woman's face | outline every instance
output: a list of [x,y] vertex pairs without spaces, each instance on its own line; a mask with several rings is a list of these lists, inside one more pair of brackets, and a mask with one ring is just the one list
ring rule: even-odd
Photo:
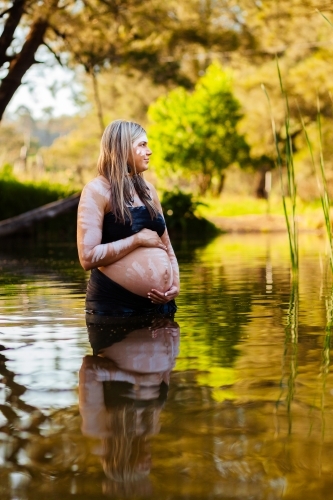
[[136,172],[139,173],[143,172],[148,169],[149,158],[152,152],[148,147],[148,140],[146,134],[142,134],[139,138],[135,140],[132,146],[132,156],[128,160],[128,164],[132,169],[135,165]]

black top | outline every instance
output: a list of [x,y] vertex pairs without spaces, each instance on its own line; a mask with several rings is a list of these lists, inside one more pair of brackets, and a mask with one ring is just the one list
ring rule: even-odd
[[132,217],[132,225],[129,219],[125,220],[125,224],[119,221],[115,222],[115,215],[111,212],[105,214],[103,223],[102,236],[102,243],[110,243],[133,235],[145,228],[155,231],[161,237],[165,231],[166,225],[163,217],[160,213],[156,218],[152,219],[145,205],[137,207],[129,207]]

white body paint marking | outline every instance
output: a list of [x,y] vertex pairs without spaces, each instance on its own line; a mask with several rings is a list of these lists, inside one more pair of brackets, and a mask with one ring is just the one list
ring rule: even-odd
[[135,148],[142,142],[148,143],[148,139],[146,134],[144,133],[138,137],[133,143],[133,148]]
[[149,259],[148,260],[149,269],[151,272],[151,276],[154,282],[158,282],[160,280],[161,274],[159,271],[160,266],[157,267],[154,261],[153,262],[151,258]]
[[[136,237],[132,237],[106,244],[101,244],[104,215],[110,208],[110,194],[108,181],[99,176],[85,186],[83,190],[80,202],[78,216],[78,243],[80,259],[88,268],[100,267],[108,276],[129,290],[144,296],[153,287],[165,292],[171,285],[174,279],[178,282],[178,270],[177,261],[173,252],[169,239],[162,240],[168,248],[168,253],[158,248],[152,248],[136,247],[133,243]],[[144,134],[138,138],[133,145],[134,150],[138,149],[137,154],[141,156],[141,148],[146,151],[147,138]],[[145,146],[139,146],[140,142],[145,143]],[[105,261],[110,263],[105,265]]]
[[129,248],[133,239],[131,237],[131,240],[129,241],[120,240],[113,242],[113,247],[115,255],[119,255],[120,252],[125,249]]
[[137,262],[133,262],[132,265],[133,270],[142,278],[144,277],[146,273],[145,269],[141,264]]
[[92,253],[92,261],[93,263],[97,262],[105,257],[107,253],[107,249],[106,245],[100,245],[96,247],[95,247]]

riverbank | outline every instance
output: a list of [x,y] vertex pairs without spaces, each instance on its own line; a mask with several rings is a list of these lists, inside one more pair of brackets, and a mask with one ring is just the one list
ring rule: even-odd
[[[230,233],[270,233],[287,232],[285,217],[282,215],[262,214],[247,214],[249,215],[227,216],[212,216],[206,217],[223,232]],[[325,230],[323,217],[317,213],[310,213],[312,214],[301,215],[297,217],[298,230],[301,232],[319,232]]]
[[[219,198],[202,198],[198,207],[198,212],[200,216],[204,217],[216,225],[221,231],[229,233],[269,233],[286,232],[287,230],[282,201],[281,197],[276,195],[272,196],[268,204],[266,200],[249,197],[226,194]],[[298,229],[302,232],[311,232],[324,231],[325,227],[323,213],[320,200],[316,200],[312,202],[308,202],[298,199],[296,209]],[[291,213],[290,199],[286,199],[288,213]]]

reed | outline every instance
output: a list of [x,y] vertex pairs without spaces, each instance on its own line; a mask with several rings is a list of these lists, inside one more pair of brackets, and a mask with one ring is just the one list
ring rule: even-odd
[[331,342],[333,323],[333,287],[331,287],[329,295],[325,298],[326,314],[326,322],[325,333],[322,351],[321,377],[322,379],[321,405],[322,427],[322,437],[324,440],[325,434],[325,429],[326,425],[325,418],[325,399],[327,388],[328,374],[329,376],[331,362],[331,358],[330,354],[331,350]]
[[[277,158],[276,162],[279,170],[281,190],[284,214],[287,228],[292,269],[292,278],[291,289],[285,333],[285,342],[283,360],[283,366],[286,366],[286,361],[289,353],[289,368],[288,372],[286,401],[288,417],[288,431],[291,435],[293,422],[292,413],[292,403],[294,398],[297,374],[298,374],[298,329],[299,307],[299,285],[298,276],[299,262],[298,235],[296,215],[296,203],[297,189],[295,175],[293,151],[292,142],[290,132],[290,111],[288,98],[283,86],[279,65],[277,60],[277,65],[281,91],[284,98],[286,107],[284,124],[286,133],[286,140],[285,161],[284,163],[277,134],[275,121],[269,96],[264,86],[263,89],[266,95],[269,105],[273,134],[276,150]],[[288,210],[283,179],[283,169],[286,164],[289,195],[291,199],[291,213]],[[284,374],[281,381],[282,388],[284,386]]]
[[291,408],[295,393],[296,380],[298,373],[298,334],[299,312],[299,285],[298,280],[293,280],[288,311],[288,317],[286,329],[286,341],[289,341],[291,350],[290,355],[290,369],[288,381],[287,407],[288,411],[288,421],[289,435],[292,431],[292,415]]
[[326,321],[325,334],[323,346],[323,353],[322,357],[323,361],[322,366],[322,371],[324,376],[327,376],[329,371],[330,362],[331,339],[333,324],[333,286],[330,291],[329,297],[327,297],[325,301],[326,309]]
[[[330,200],[327,187],[327,183],[325,173],[324,159],[323,155],[322,140],[321,115],[320,114],[320,103],[317,95],[317,107],[318,111],[317,116],[317,120],[319,136],[320,154],[320,159],[319,163],[320,169],[320,180],[318,175],[316,176],[319,187],[320,192],[321,200],[325,221],[325,225],[329,242],[330,259],[330,263],[332,272],[333,272],[333,250],[332,231],[332,227],[330,219]],[[322,13],[319,9],[315,9],[324,19],[332,28],[333,25],[329,18]],[[311,150],[311,155],[313,163],[315,169],[314,158]],[[308,142],[309,147],[311,148],[311,144]]]
[[326,177],[325,172],[324,156],[323,155],[321,119],[319,99],[318,100],[318,110],[317,119],[320,151],[319,158],[319,169],[321,185],[320,188],[320,195],[323,212],[325,221],[325,225],[329,244],[330,262],[332,273],[333,271],[333,254],[332,227],[330,217],[330,206],[331,204],[328,190]]
[[[298,235],[296,211],[297,187],[295,176],[294,159],[292,140],[290,132],[290,111],[288,97],[284,88],[278,60],[277,61],[277,67],[281,92],[285,102],[285,118],[284,123],[286,136],[285,145],[285,162],[283,159],[277,134],[275,121],[269,96],[264,84],[262,87],[266,95],[268,101],[270,112],[273,135],[277,157],[276,161],[279,170],[283,209],[287,227],[290,253],[292,269],[292,274],[294,279],[298,276],[299,260]],[[288,186],[288,195],[291,201],[291,211],[288,210],[287,203],[287,197],[284,186],[283,177],[283,169],[284,163],[286,167]]]
[[332,23],[327,16],[324,15],[319,9],[315,9],[315,11],[321,15],[328,23],[328,25],[329,23],[332,28],[333,26],[333,24]]
[[[323,210],[326,230],[329,243],[330,259],[330,265],[333,274],[333,252],[332,227],[330,217],[330,201],[325,173],[325,169],[322,142],[322,135],[321,118],[319,97],[317,95],[317,120],[320,152],[319,159],[319,169],[316,169],[313,152],[310,141],[308,139],[308,134],[306,133],[307,142],[310,150],[313,167],[315,171],[321,199],[321,202]],[[331,336],[333,325],[333,288],[332,286],[329,298],[326,298],[326,315],[327,315],[322,357],[322,369],[323,385],[321,406],[322,412],[322,434],[324,439],[325,427],[324,411],[325,403],[326,382],[330,367]],[[316,9],[319,14],[333,27],[332,23],[323,13]],[[306,132],[303,119],[302,121],[303,128]]]
[[322,131],[321,120],[320,105],[319,98],[317,98],[317,123],[318,133],[319,155],[319,165],[317,166],[312,144],[309,137],[303,117],[300,112],[301,122],[307,144],[310,154],[313,170],[317,183],[323,212],[326,231],[329,245],[330,266],[333,274],[333,237],[331,220],[330,215],[330,207],[331,203],[328,190],[325,172],[325,165],[323,151]]
[[290,435],[292,431],[293,418],[292,413],[292,404],[295,395],[296,381],[298,373],[298,336],[299,314],[299,285],[298,280],[292,280],[290,295],[285,332],[285,338],[282,362],[282,376],[280,384],[281,386],[281,394],[278,402],[280,402],[285,390],[287,390],[285,403],[286,405],[288,417],[288,431]]

